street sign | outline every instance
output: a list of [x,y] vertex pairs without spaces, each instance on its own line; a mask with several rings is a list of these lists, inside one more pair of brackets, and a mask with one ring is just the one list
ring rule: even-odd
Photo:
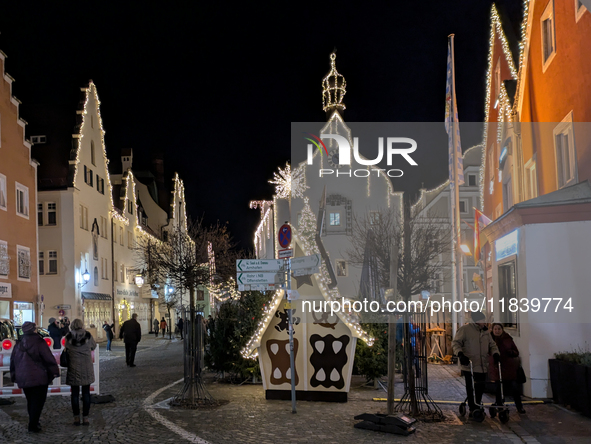
[[279,271],[283,269],[284,265],[284,261],[276,259],[266,260],[243,260],[241,259],[236,261],[237,272],[270,272]]
[[275,273],[253,273],[237,273],[237,283],[242,285],[265,284],[276,284],[280,283],[282,279],[282,275]]
[[319,269],[320,268],[317,267],[313,268],[307,268],[294,270],[292,273],[293,276],[305,276],[314,274],[319,273]]
[[291,232],[291,228],[289,224],[284,224],[280,227],[278,235],[278,241],[280,246],[285,249],[289,247],[291,242],[292,233]]
[[71,305],[57,305],[53,308],[60,310],[69,310],[71,309]]
[[321,261],[321,254],[315,254],[309,256],[293,258],[291,261],[291,266],[292,270],[304,269],[313,268],[319,268]]
[[296,290],[286,290],[287,294],[287,300],[290,301],[296,300],[299,299],[300,295],[298,291]]
[[282,287],[278,284],[259,284],[243,285],[239,284],[238,286],[238,290],[241,291],[274,291]]
[[289,301],[285,301],[284,304],[284,309],[291,309],[292,307],[291,302]]
[[278,251],[278,255],[279,259],[284,259],[288,258],[293,257],[293,249],[283,249],[285,250],[280,250]]

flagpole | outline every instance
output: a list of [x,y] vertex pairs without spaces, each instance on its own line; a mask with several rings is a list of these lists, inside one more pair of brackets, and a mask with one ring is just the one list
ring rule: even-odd
[[[463,280],[463,259],[460,247],[461,239],[461,221],[459,201],[458,153],[456,136],[459,123],[456,118],[455,79],[454,34],[450,34],[451,62],[451,106],[450,111],[452,122],[453,167],[452,166],[453,176],[453,230],[454,234],[452,240],[454,246],[455,264],[455,273],[454,280],[456,283],[456,297],[463,306],[464,295]],[[456,320],[455,329],[464,324],[464,312],[463,309],[456,314]]]

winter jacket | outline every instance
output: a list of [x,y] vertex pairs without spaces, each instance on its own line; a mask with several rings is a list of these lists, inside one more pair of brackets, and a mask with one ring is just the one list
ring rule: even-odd
[[[476,323],[470,323],[459,328],[452,343],[453,352],[457,355],[460,351],[472,361],[473,371],[477,373],[487,373],[489,362],[489,356],[499,352],[497,345],[493,340],[489,332],[480,328]],[[470,371],[470,365],[466,366],[461,365],[462,371]]]
[[158,320],[154,320],[153,324],[155,332],[156,331],[160,330],[159,329],[160,323]]
[[165,330],[167,328],[167,324],[166,321],[161,321],[160,325],[160,329],[163,330]]
[[36,332],[26,332],[17,343],[12,352],[10,362],[10,368],[11,380],[17,384],[19,388],[28,388],[40,386],[49,385],[53,379],[59,375],[59,369],[56,360],[46,342]]
[[[517,381],[517,370],[519,366],[519,352],[511,336],[508,333],[504,332],[498,337],[491,334],[494,341],[497,345],[500,353],[501,374],[503,382],[508,381]],[[492,356],[489,359],[489,373],[491,381],[499,381],[498,367],[494,363]]]
[[132,318],[124,322],[121,328],[119,338],[123,338],[125,343],[139,343],[141,339],[141,326],[136,320]]
[[90,333],[83,329],[73,330],[66,335],[66,347],[68,351],[70,364],[69,363],[66,379],[66,384],[76,386],[84,386],[92,384],[95,380],[92,356],[91,351],[96,348],[96,343]]
[[104,331],[105,329],[106,335],[108,340],[112,340],[114,335],[113,333],[114,325],[115,324],[111,324],[111,325],[105,323],[103,326]]
[[57,349],[61,348],[61,340],[64,335],[67,334],[67,329],[58,327],[55,323],[51,323],[48,327],[48,330],[51,338],[52,338],[54,342],[53,349]]

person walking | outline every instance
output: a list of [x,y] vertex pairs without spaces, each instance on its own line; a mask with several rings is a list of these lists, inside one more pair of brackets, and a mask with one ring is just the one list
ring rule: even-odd
[[162,337],[164,338],[166,331],[167,326],[167,322],[166,322],[164,317],[162,317],[162,319],[160,323],[160,328],[162,331]]
[[[452,343],[453,352],[457,355],[460,361],[462,373],[465,379],[468,402],[470,412],[469,417],[471,418],[476,406],[481,404],[489,362],[489,355],[491,355],[496,366],[500,357],[498,348],[488,331],[485,321],[485,316],[479,311],[471,313],[472,322],[459,328]],[[473,387],[470,363],[472,361],[472,366],[474,382],[475,387]]]
[[52,317],[49,320],[48,330],[50,336],[53,340],[53,349],[57,349],[61,348],[61,340],[63,336],[67,333],[67,329],[64,327],[60,327],[59,322],[56,318]]
[[46,399],[49,385],[53,379],[59,376],[59,369],[56,361],[45,341],[38,335],[36,324],[31,322],[25,322],[22,326],[23,335],[14,348],[10,360],[10,374],[12,382],[17,384],[24,391],[27,402],[27,409],[29,417],[29,423],[28,428],[29,432],[41,432],[41,427],[39,421]]
[[105,320],[102,328],[104,329],[106,333],[107,341],[106,351],[112,351],[111,348],[112,341],[114,336],[114,323],[113,323],[109,325],[107,321]]
[[[504,392],[513,398],[518,412],[521,414],[525,414],[521,398],[520,389],[517,382],[518,378],[517,374],[519,367],[519,351],[510,335],[504,331],[503,325],[499,323],[493,323],[492,328],[492,337],[498,348],[500,356],[501,371],[501,375],[499,375],[498,366],[492,361],[492,357],[489,358],[489,375],[492,382],[500,381],[499,377],[502,376],[502,380]],[[501,390],[501,384],[497,384],[496,397],[496,404],[501,405],[503,401]]]
[[74,417],[74,425],[78,426],[81,424],[80,417],[80,391],[82,392],[83,410],[83,416],[82,425],[89,426],[90,394],[90,386],[95,380],[92,352],[96,347],[96,341],[89,332],[84,329],[83,321],[79,319],[75,319],[70,326],[71,330],[66,336],[66,347],[69,361],[66,379],[66,384],[71,386],[71,404]]
[[160,323],[156,317],[153,322],[153,327],[156,339],[158,336]]
[[180,332],[181,340],[183,340],[184,339],[183,334],[184,322],[182,318],[183,317],[179,317],[179,319],[177,325],[178,328]]
[[137,367],[134,363],[137,346],[141,339],[141,327],[137,320],[138,314],[132,314],[132,318],[124,322],[121,328],[119,337],[124,340],[125,346],[127,367]]

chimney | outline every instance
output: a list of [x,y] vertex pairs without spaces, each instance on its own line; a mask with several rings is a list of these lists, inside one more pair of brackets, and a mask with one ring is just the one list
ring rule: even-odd
[[123,148],[121,152],[122,170],[123,173],[127,171],[128,169],[132,168],[133,153],[132,148]]

